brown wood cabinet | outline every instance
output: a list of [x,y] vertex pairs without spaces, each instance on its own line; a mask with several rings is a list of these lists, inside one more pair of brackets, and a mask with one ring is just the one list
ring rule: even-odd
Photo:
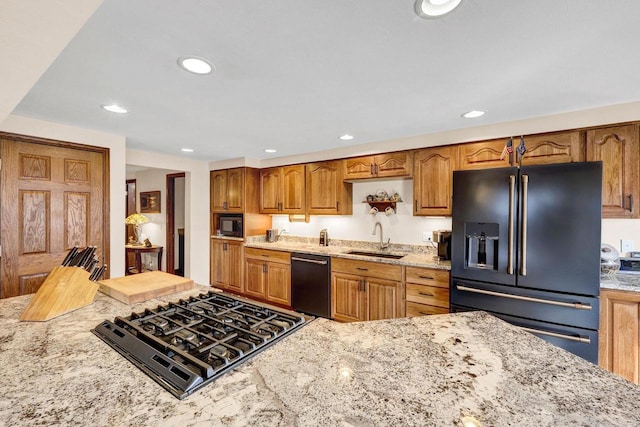
[[244,212],[245,189],[245,168],[236,168],[232,169],[213,171],[210,172],[210,196],[211,212],[228,213],[240,213]]
[[306,165],[306,206],[308,214],[345,215],[352,215],[352,184],[344,181],[344,165],[342,160],[324,162],[310,163]]
[[586,155],[588,161],[603,160],[603,182],[602,195],[603,207],[602,214],[604,218],[640,218],[640,211],[638,207],[640,192],[640,173],[639,169],[640,155],[638,134],[639,128],[637,124],[625,125],[595,129],[587,131]]
[[239,241],[211,238],[210,269],[210,283],[215,286],[237,293],[243,293],[244,289],[243,282],[243,243]]
[[[584,132],[578,131],[570,131],[547,134],[525,136],[525,143],[527,150],[522,160],[522,165],[531,165],[560,163],[581,162],[585,160],[585,137]],[[519,139],[514,139],[514,150],[520,142]]]
[[344,162],[345,168],[344,179],[362,179],[388,177],[410,177],[412,173],[412,153],[409,151],[394,152],[376,155],[345,159]]
[[418,150],[414,156],[414,215],[432,215],[436,216],[451,215],[452,201],[453,172],[455,168],[456,147],[446,146]]
[[449,289],[450,273],[445,270],[411,267],[406,267],[405,273],[406,291],[406,315],[410,317],[415,316],[435,314],[443,314],[449,312]]
[[285,306],[290,306],[291,302],[290,294],[291,296],[290,276],[291,272],[290,263],[290,253],[286,252],[268,250],[252,248],[245,248],[245,294],[252,297]]
[[[457,146],[457,152],[458,162],[456,170],[470,170],[491,168],[504,167],[510,167],[510,162],[508,154],[501,158],[504,147],[508,138],[501,138],[492,140],[476,142],[461,144]],[[519,142],[514,140],[514,153],[516,147]]]
[[632,382],[640,385],[640,293],[636,292],[602,289],[600,296],[599,363],[599,366],[623,377]]
[[334,320],[347,322],[386,319],[404,317],[405,311],[404,287],[402,283],[402,266],[365,261],[361,261],[339,258],[332,258],[331,293],[331,315]]
[[286,214],[290,213],[297,214],[305,213],[305,165],[294,165],[289,166],[269,168],[260,170],[260,188],[261,192],[260,207],[260,212],[268,214]]

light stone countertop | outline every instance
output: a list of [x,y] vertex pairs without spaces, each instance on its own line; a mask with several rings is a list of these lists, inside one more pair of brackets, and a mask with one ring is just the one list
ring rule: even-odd
[[600,284],[601,288],[634,292],[640,292],[640,274],[633,274],[621,272],[617,272],[616,274],[610,275],[601,274]]
[[[299,252],[358,260],[369,261],[398,265],[447,270],[451,269],[451,261],[441,261],[437,259],[435,248],[426,245],[413,245],[393,244],[387,249],[381,250],[378,243],[370,242],[346,240],[330,240],[330,246],[319,246],[317,238],[310,238],[291,236],[283,236],[275,242],[268,243],[263,236],[248,237],[244,247],[294,252]],[[395,259],[358,255],[353,255],[346,253],[354,250],[363,251],[378,252],[387,254],[404,255],[401,259]]]
[[461,416],[474,416],[485,426],[535,425],[540,426],[578,425],[617,426],[640,425],[640,387],[482,312],[343,324],[324,319],[315,320],[184,400],[178,400],[89,331],[102,321],[208,290],[198,285],[196,289],[130,306],[99,293],[94,304],[46,322],[21,322],[17,320],[32,296],[0,300],[0,424],[7,426],[53,425],[134,426],[444,426],[461,425]]

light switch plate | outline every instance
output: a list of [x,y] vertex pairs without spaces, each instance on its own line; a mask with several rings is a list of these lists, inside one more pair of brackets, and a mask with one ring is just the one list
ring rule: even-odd
[[632,252],[634,249],[633,240],[628,240],[622,239],[621,242],[621,252],[624,253]]

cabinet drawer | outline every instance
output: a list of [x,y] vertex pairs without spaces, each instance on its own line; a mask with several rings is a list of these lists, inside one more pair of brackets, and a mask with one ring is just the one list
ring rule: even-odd
[[253,258],[262,259],[266,261],[285,263],[290,264],[290,253],[286,252],[253,248],[245,248],[245,258]]
[[445,308],[416,303],[410,302],[406,302],[406,316],[409,317],[437,314],[445,314],[449,313],[449,309]]
[[402,281],[402,266],[389,264],[340,258],[332,258],[332,271],[338,271],[361,276],[376,277],[396,281]]
[[449,289],[445,288],[407,283],[406,284],[406,301],[431,305],[449,309]]
[[446,270],[431,269],[412,267],[406,267],[406,277],[405,281],[408,283],[412,283],[438,287],[449,288],[450,272]]

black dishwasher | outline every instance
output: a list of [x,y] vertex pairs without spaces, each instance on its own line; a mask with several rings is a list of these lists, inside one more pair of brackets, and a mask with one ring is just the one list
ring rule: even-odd
[[303,253],[293,253],[291,259],[291,306],[296,311],[320,317],[331,318],[330,275],[330,257],[326,256]]

